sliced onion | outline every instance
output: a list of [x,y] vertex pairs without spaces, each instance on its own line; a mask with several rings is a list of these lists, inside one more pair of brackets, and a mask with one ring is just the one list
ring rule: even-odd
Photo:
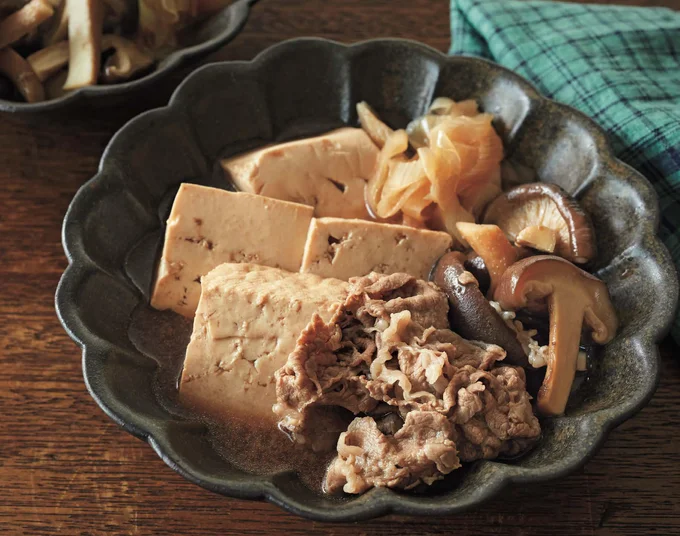
[[479,114],[476,101],[472,100],[462,101],[458,103],[448,98],[441,97],[434,100],[429,109],[428,113],[410,122],[407,128],[411,145],[416,149],[430,145],[430,137],[434,128],[447,118],[453,118],[462,116],[473,117]]
[[[462,221],[475,222],[474,217],[460,205],[456,191],[459,177],[452,172],[456,165],[454,156],[456,153],[435,147],[434,149],[426,148],[419,149],[418,153],[426,173],[432,185],[431,196],[437,206],[432,224],[434,226],[447,231],[461,243],[466,246],[466,242],[456,227],[456,223]],[[439,140],[442,145],[445,141]]]
[[443,97],[441,97],[434,100],[431,105],[429,111],[430,114],[439,115],[446,115],[454,117],[463,116],[467,116],[472,117],[479,114],[478,106],[475,100],[468,100],[456,102],[451,99]]
[[379,156],[377,169],[373,176],[368,180],[366,193],[367,191],[366,199],[370,208],[376,216],[383,217],[378,211],[378,206],[389,171],[390,160],[396,156],[403,155],[408,148],[408,138],[405,130],[397,130],[388,136]]
[[[500,163],[503,158],[503,145],[492,124],[491,114],[479,114],[475,100],[456,102],[444,97],[433,101],[428,114],[411,122],[405,131],[391,131],[364,102],[357,109],[363,126],[375,142],[383,145],[376,174],[369,181],[367,189],[369,204],[375,215],[382,218],[390,218],[401,212],[403,223],[419,226],[425,223],[428,227],[447,231],[462,244],[467,244],[455,225],[460,222],[475,222],[489,202],[501,193]],[[417,151],[417,157],[408,160],[405,154],[409,142]]]
[[388,172],[380,199],[377,205],[377,211],[380,217],[388,218],[398,213],[407,202],[412,193],[424,186],[429,188],[428,180],[425,174],[422,164],[419,160],[403,161],[393,159],[388,167]]
[[408,197],[402,207],[402,211],[404,216],[404,222],[409,221],[411,226],[424,227],[424,223],[427,218],[425,212],[428,207],[432,206],[433,201],[430,197],[430,193],[431,187],[428,181],[426,182],[417,189],[412,192]]
[[359,120],[362,127],[373,141],[379,148],[383,148],[387,140],[394,132],[392,129],[379,119],[371,107],[365,102],[359,102],[356,107]]

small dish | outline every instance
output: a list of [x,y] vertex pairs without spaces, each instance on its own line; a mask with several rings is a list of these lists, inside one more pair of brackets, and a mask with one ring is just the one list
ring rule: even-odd
[[69,93],[59,98],[36,103],[26,103],[0,99],[0,112],[39,114],[43,112],[59,111],[77,106],[85,102],[94,105],[119,102],[131,94],[135,94],[153,85],[171,72],[192,61],[196,61],[230,42],[241,30],[247,21],[251,6],[259,0],[236,0],[232,4],[198,24],[192,30],[188,39],[194,44],[175,51],[162,60],[154,69],[144,76],[122,83],[84,87]]
[[[149,442],[167,464],[194,483],[227,496],[268,500],[294,513],[321,521],[354,521],[390,513],[430,515],[452,514],[476,506],[511,484],[526,484],[564,476],[585,463],[603,442],[608,432],[643,407],[655,391],[659,369],[658,342],[670,326],[677,303],[678,281],[670,256],[655,234],[659,217],[657,197],[645,178],[612,156],[605,134],[593,121],[571,108],[545,99],[524,79],[488,61],[467,57],[448,57],[421,44],[400,40],[376,40],[349,46],[318,39],[300,39],[273,46],[251,61],[206,65],[184,81],[166,107],[147,112],[128,123],[113,138],[103,155],[98,174],[80,189],[63,220],[63,244],[70,263],[55,294],[58,315],[69,334],[83,349],[84,378],[93,397],[106,413],[129,432]],[[365,99],[393,126],[401,126],[424,111],[434,96],[477,99],[483,109],[496,115],[495,124],[504,141],[509,163],[533,171],[539,180],[556,183],[578,198],[595,223],[600,253],[592,269],[607,282],[622,324],[618,336],[606,347],[564,416],[543,421],[543,439],[530,454],[513,461],[483,461],[470,464],[421,495],[376,488],[361,496],[338,500],[315,494],[290,472],[258,477],[235,468],[216,453],[202,424],[167,411],[153,392],[157,363],[137,350],[128,333],[132,312],[148,303],[155,260],[170,202],[179,184],[187,181],[227,188],[216,164],[219,158],[274,141],[318,133],[337,126],[357,124],[354,104]]]

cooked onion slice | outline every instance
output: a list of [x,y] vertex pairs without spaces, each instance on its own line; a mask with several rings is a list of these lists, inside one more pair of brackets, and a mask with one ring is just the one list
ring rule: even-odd
[[392,217],[396,214],[407,204],[414,193],[424,187],[429,192],[428,181],[422,165],[420,161],[416,160],[393,159],[388,166],[388,171],[383,189],[383,193],[377,204],[377,212],[381,217],[386,218]]
[[408,147],[408,138],[405,130],[397,130],[388,136],[379,156],[377,169],[374,175],[369,180],[367,184],[366,197],[369,206],[375,216],[382,218],[386,217],[380,213],[378,207],[389,172],[391,159],[398,156],[403,156]]
[[481,114],[474,117],[461,116],[454,118],[446,118],[433,130],[433,135],[443,134],[455,149],[459,159],[459,167],[454,172],[458,174],[460,178],[457,190],[462,206],[474,215],[479,216],[487,204],[501,193],[500,163],[503,157],[503,147],[502,142],[492,126],[492,116],[488,114]]
[[459,159],[454,147],[446,137],[441,134],[439,141],[431,148],[422,148],[417,151],[431,185],[430,197],[437,205],[433,220],[429,223],[432,227],[448,231],[462,246],[467,244],[455,225],[459,222],[475,222],[474,217],[460,204],[457,193],[458,182],[460,178],[455,174],[455,170],[459,163]]
[[373,141],[379,148],[383,148],[386,142],[388,137],[392,135],[394,131],[377,117],[377,116],[371,107],[365,102],[361,102],[357,104],[357,112],[360,123],[362,127]]
[[406,129],[409,136],[409,141],[414,148],[424,147],[430,145],[430,138],[432,130],[443,121],[446,117],[475,116],[479,113],[477,103],[473,100],[462,101],[458,103],[448,98],[441,97],[434,100],[429,109],[428,113],[410,122]]

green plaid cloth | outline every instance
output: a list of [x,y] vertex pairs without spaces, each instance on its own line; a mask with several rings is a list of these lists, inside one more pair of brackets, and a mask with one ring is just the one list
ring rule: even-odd
[[[670,251],[677,268],[680,264],[680,13],[668,9],[576,4],[527,0],[451,0],[452,54],[480,56],[505,66],[532,81],[544,95],[575,107],[591,117],[607,130],[610,141],[618,157],[638,170],[652,182],[659,196],[661,211],[660,236]],[[680,343],[680,315],[676,318],[672,331],[675,340]]]

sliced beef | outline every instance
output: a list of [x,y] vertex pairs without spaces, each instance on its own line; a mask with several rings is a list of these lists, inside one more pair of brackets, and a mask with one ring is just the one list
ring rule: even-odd
[[[505,351],[498,346],[464,339],[447,328],[448,303],[445,296],[433,285],[404,274],[371,275],[350,280],[349,295],[344,305],[328,323],[316,316],[301,335],[286,364],[276,373],[278,402],[274,407],[282,427],[298,441],[305,442],[311,437],[310,412],[317,407],[340,406],[357,415],[369,415],[354,420],[338,441],[338,456],[329,469],[326,480],[329,491],[342,489],[349,493],[359,493],[372,486],[408,487],[421,482],[430,483],[458,466],[458,458],[464,461],[518,454],[530,446],[540,436],[540,427],[531,407],[523,369],[510,366],[495,366],[505,358]],[[441,449],[444,445],[456,454],[455,463],[435,463],[436,456],[423,453]],[[419,455],[414,454],[416,438],[421,442]]]
[[501,454],[513,456],[521,453],[540,436],[540,425],[532,411],[529,395],[526,390],[524,370],[518,367],[502,366],[487,371],[474,369],[468,366],[463,369],[457,381],[462,382],[456,393],[456,404],[449,416],[456,432],[455,439],[461,461],[472,461],[478,459],[492,459]]
[[375,341],[362,332],[349,330],[349,338],[343,338],[343,331],[337,323],[326,324],[319,316],[315,315],[306,329],[302,332],[295,349],[290,355],[285,366],[276,373],[276,387],[278,403],[274,405],[274,411],[280,419],[279,426],[298,442],[305,442],[304,437],[309,434],[311,419],[308,412],[315,406],[340,406],[355,414],[368,412],[377,406],[378,401],[371,397],[366,387],[365,377],[375,348]]
[[430,484],[460,466],[455,444],[451,439],[453,433],[451,425],[444,415],[436,412],[412,411],[407,416],[403,426],[393,436],[382,433],[372,417],[356,418],[338,440],[338,456],[330,465],[326,475],[325,488],[329,492],[361,493],[372,487],[388,487],[409,489],[421,483]]
[[445,396],[460,367],[467,366],[485,370],[505,357],[505,351],[494,345],[484,345],[467,341],[448,329],[424,328],[413,320],[408,310],[391,316],[391,321],[384,331],[376,333],[376,357],[370,365],[370,379],[365,380],[371,396],[388,404],[398,406],[402,412],[419,409],[447,412],[456,404],[455,397]]
[[388,320],[391,314],[405,311],[409,311],[415,321],[424,326],[432,326],[436,328],[448,328],[448,302],[445,296],[431,283],[416,279],[412,276],[402,273],[387,275],[372,273],[366,276],[350,279],[350,294],[346,303],[347,309],[365,326],[372,327],[376,319]]

